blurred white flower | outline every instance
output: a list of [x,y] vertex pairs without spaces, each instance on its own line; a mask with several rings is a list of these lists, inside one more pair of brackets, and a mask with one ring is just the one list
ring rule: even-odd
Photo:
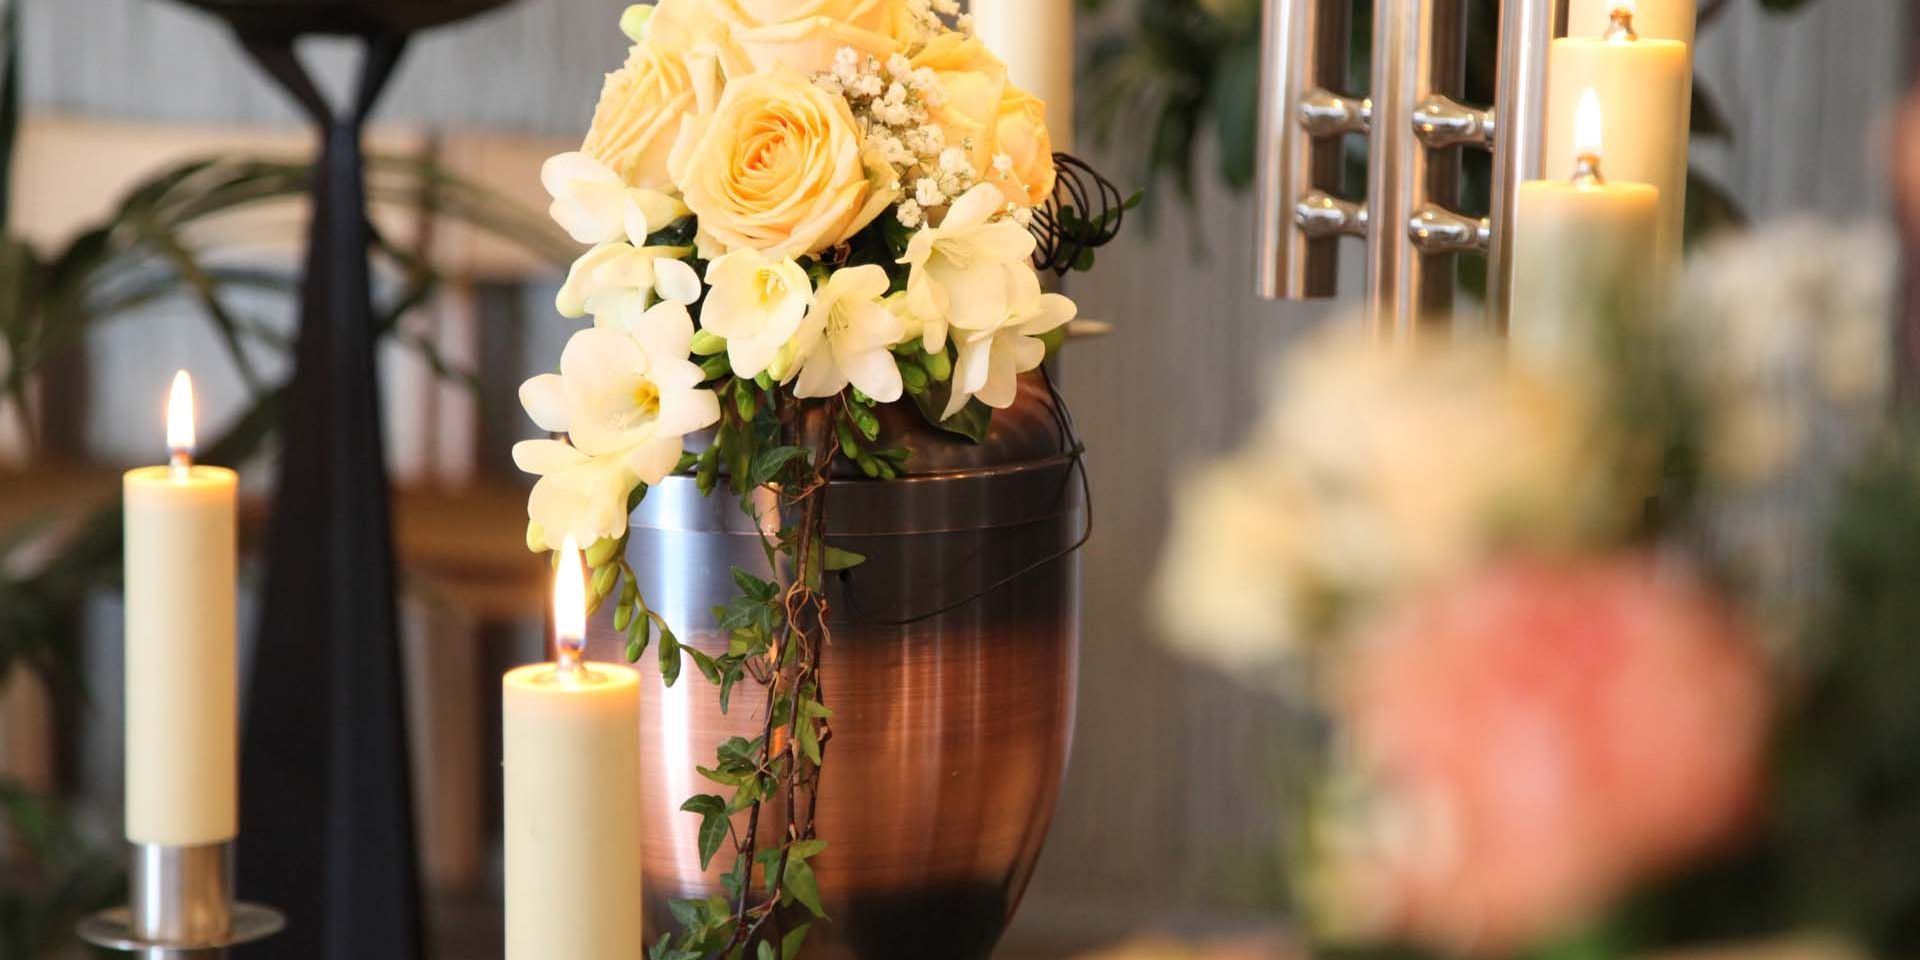
[[576,242],[599,245],[624,239],[635,246],[644,246],[649,234],[688,214],[688,208],[677,199],[655,190],[629,187],[615,171],[583,152],[574,151],[553,156],[542,165],[541,182],[553,200],[548,212]]
[[[727,340],[729,361],[735,376],[750,379],[767,370],[798,330],[815,298],[811,282],[803,268],[791,257],[772,258],[754,249],[740,249],[711,261],[705,278],[710,290],[702,312],[702,327]],[[791,373],[790,365],[782,373]]]
[[638,483],[656,483],[674,468],[681,456],[684,435],[717,423],[720,409],[714,392],[697,388],[703,374],[688,358],[695,328],[684,305],[663,302],[627,324],[608,324],[575,333],[562,354],[560,373],[532,377],[519,390],[523,405],[540,429],[567,434],[571,445],[552,440],[525,441],[515,447],[515,461],[522,469],[541,476],[529,504],[530,517],[552,536],[572,535],[583,543],[618,534],[608,517],[624,518],[627,496]]
[[625,242],[609,242],[594,247],[575,261],[555,300],[556,310],[564,317],[596,316],[636,307],[643,311],[659,299],[689,305],[698,301],[702,287],[697,273],[683,259],[688,249],[677,247],[637,247]]
[[1811,221],[1796,221],[1712,244],[1694,259],[1676,294],[1672,321],[1686,340],[1688,370],[1698,372],[1708,400],[1707,466],[1720,481],[1736,485],[1764,484],[1837,433],[1857,439],[1880,422],[1893,374],[1887,327],[1891,307],[1895,241],[1883,227],[1840,229]]
[[976,328],[953,319],[953,333],[958,346],[950,400],[943,417],[951,417],[965,405],[969,397],[976,397],[992,408],[1003,409],[1011,405],[1016,396],[1018,375],[1038,367],[1045,358],[1046,346],[1038,337],[1071,321],[1078,311],[1073,301],[1063,295],[1042,292],[1036,273],[1023,263],[1004,269],[1007,311],[996,323]]
[[1449,577],[1503,547],[1516,546],[1551,551],[1614,524],[1609,436],[1601,435],[1589,391],[1571,376],[1547,382],[1508,362],[1504,345],[1460,340],[1440,346],[1389,349],[1338,330],[1298,347],[1283,366],[1279,389],[1247,449],[1188,483],[1176,504],[1172,548],[1162,563],[1157,595],[1162,619],[1185,647],[1227,667],[1282,659],[1303,640],[1335,625],[1326,619],[1335,601],[1364,606],[1396,591]]
[[882,403],[898,400],[903,393],[903,381],[889,348],[905,339],[906,325],[882,303],[891,282],[884,268],[873,263],[835,271],[816,291],[814,303],[802,325],[794,352],[801,359],[793,393],[800,398],[833,397],[850,383],[871,398]]
[[1792,636],[1821,586],[1831,510],[1849,473],[1885,429],[1894,372],[1888,318],[1893,315],[1897,239],[1882,226],[1839,227],[1802,219],[1714,242],[1694,258],[1675,294],[1669,320],[1684,350],[1680,363],[1697,385],[1703,406],[1702,456],[1709,506],[1704,546],[1733,582],[1760,610],[1777,645]]
[[1031,232],[1011,219],[995,219],[1005,206],[1002,195],[996,186],[986,184],[974,188],[952,204],[938,227],[925,227],[911,238],[906,254],[899,262],[910,266],[908,288],[909,307],[924,325],[923,338],[930,351],[944,348],[948,325],[975,331],[996,329],[1005,323],[1014,306],[1009,297],[1010,270],[1025,267],[1037,244]]

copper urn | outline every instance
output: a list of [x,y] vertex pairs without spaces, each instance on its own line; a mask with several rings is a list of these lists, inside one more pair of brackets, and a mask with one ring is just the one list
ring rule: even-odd
[[[989,957],[1019,903],[1050,825],[1068,757],[1074,716],[1078,646],[1079,560],[1073,550],[1085,529],[1085,487],[1065,412],[1038,377],[1029,377],[1014,408],[997,414],[986,442],[977,444],[927,428],[912,410],[886,410],[884,442],[912,448],[906,476],[889,482],[842,476],[830,484],[827,501],[829,542],[868,558],[829,587],[832,638],[822,668],[828,704],[836,713],[815,823],[830,847],[813,862],[831,922],[815,926],[804,955],[812,960],[966,960]],[[701,870],[695,840],[700,817],[679,810],[685,798],[714,789],[695,772],[728,736],[757,736],[759,697],[734,696],[730,715],[719,712],[717,690],[691,669],[667,689],[651,653],[645,655],[642,716],[644,854],[648,939],[674,929],[668,900],[718,894],[729,852]],[[632,518],[628,554],[644,594],[684,641],[716,656],[726,650],[711,610],[732,598],[731,566],[769,575],[757,534],[732,495],[700,496],[691,478],[673,477],[652,489]],[[591,656],[617,660],[623,646],[604,609],[591,627]]]

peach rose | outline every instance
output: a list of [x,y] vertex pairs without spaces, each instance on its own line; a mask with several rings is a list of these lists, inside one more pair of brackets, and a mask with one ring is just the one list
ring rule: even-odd
[[913,67],[932,69],[944,95],[940,106],[930,111],[930,120],[941,128],[948,146],[970,146],[968,154],[978,175],[985,177],[990,169],[994,151],[995,130],[1008,86],[1006,66],[975,36],[955,32],[938,35],[911,59]]
[[634,45],[624,66],[606,77],[582,151],[612,169],[628,186],[670,192],[674,189],[666,164],[683,120],[694,110],[696,99],[690,75],[679,58],[663,54],[647,42]]
[[842,48],[849,48],[884,61],[901,48],[889,34],[867,30],[844,21],[824,16],[813,16],[753,27],[735,27],[732,39],[754,68],[760,70],[784,67],[808,76],[828,71],[833,67],[835,56]]
[[1509,953],[1587,922],[1638,882],[1717,850],[1748,828],[1760,798],[1771,700],[1764,660],[1752,634],[1706,589],[1645,556],[1566,561],[1510,560],[1398,609],[1358,642],[1347,709],[1353,745],[1382,792],[1335,873],[1348,881],[1345,903],[1378,926],[1448,952]]
[[1045,116],[1045,103],[1024,90],[1009,84],[1001,101],[994,133],[994,147],[997,155],[1003,154],[1011,160],[1012,169],[994,174],[994,179],[1009,202],[1024,206],[1036,206],[1045,202],[1053,193],[1057,175],[1053,159],[1053,147]]
[[751,249],[790,257],[815,252],[842,242],[870,223],[895,198],[894,172],[881,160],[864,155],[857,125],[844,99],[827,93],[794,71],[779,69],[738,78],[729,83],[713,115],[688,119],[669,163],[686,205],[698,216],[703,233],[725,250]]

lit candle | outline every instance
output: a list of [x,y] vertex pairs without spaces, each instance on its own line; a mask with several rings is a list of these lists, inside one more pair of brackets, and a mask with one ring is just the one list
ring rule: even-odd
[[177,373],[168,405],[167,428],[170,465],[131,470],[124,477],[126,836],[134,843],[171,846],[209,845],[232,840],[237,834],[236,797],[236,474],[228,469],[194,465],[193,394],[187,373]]
[[555,580],[554,605],[556,661],[514,669],[503,680],[506,960],[636,960],[645,954],[641,917],[639,674],[627,665],[584,661],[586,585],[578,546],[569,538],[563,547]]
[[1055,149],[1071,153],[1074,141],[1074,67],[1075,63],[1074,0],[971,0],[970,8],[975,34],[1006,63],[1010,80],[1045,103],[1047,127]]
[[1603,37],[1572,37],[1555,40],[1550,50],[1545,158],[1574,157],[1577,101],[1588,90],[1594,90],[1610,121],[1607,142],[1607,169],[1616,180],[1650,183],[1659,189],[1661,227],[1655,252],[1655,266],[1663,275],[1676,269],[1681,257],[1685,209],[1688,130],[1690,114],[1690,47],[1679,41],[1644,37],[1637,33],[1635,8],[1630,0],[1615,0],[1611,28]]
[[1571,179],[1522,183],[1516,199],[1513,253],[1513,282],[1509,333],[1516,353],[1534,359],[1552,360],[1565,354],[1569,327],[1591,309],[1632,309],[1639,306],[1653,278],[1655,240],[1659,230],[1659,190],[1650,184],[1610,181],[1602,174],[1603,115],[1599,97],[1591,89],[1582,93],[1576,113],[1574,159]]

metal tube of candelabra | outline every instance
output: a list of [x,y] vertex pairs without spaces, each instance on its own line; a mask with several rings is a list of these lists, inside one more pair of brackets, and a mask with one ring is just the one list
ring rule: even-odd
[[[1361,101],[1332,92],[1334,63],[1344,70],[1345,0],[1265,0],[1259,152],[1256,292],[1267,298],[1305,299],[1333,293],[1337,238],[1354,235],[1367,239],[1367,307],[1374,330],[1404,340],[1453,311],[1454,254],[1480,252],[1489,256],[1488,326],[1504,332],[1511,281],[1510,233],[1517,187],[1540,174],[1548,45],[1558,32],[1563,0],[1502,0],[1496,107],[1483,110],[1454,100],[1464,84],[1465,0],[1379,0],[1374,15],[1372,96]],[[1490,217],[1473,219],[1456,211],[1460,148],[1486,149],[1495,154]],[[1365,205],[1338,197],[1339,136],[1357,131],[1369,136],[1369,169]]]
[[1503,0],[1499,32],[1496,101],[1500,122],[1494,137],[1490,210],[1490,241],[1488,249],[1487,300],[1489,325],[1503,334],[1508,324],[1512,281],[1512,248],[1509,241],[1514,223],[1514,207],[1520,184],[1543,177],[1542,153],[1544,146],[1548,57],[1552,40],[1560,34],[1564,13],[1564,3],[1553,0]]
[[196,846],[130,845],[129,905],[100,912],[82,921],[77,930],[83,940],[98,947],[134,953],[141,960],[224,960],[228,948],[270,937],[284,927],[284,917],[275,909],[234,900],[232,842]]
[[1367,130],[1367,103],[1332,92],[1345,82],[1349,13],[1344,0],[1264,0],[1261,105],[1257,160],[1256,286],[1258,295],[1266,299],[1307,299],[1334,295],[1337,278],[1339,236],[1365,234],[1365,213],[1357,204],[1338,198],[1342,162],[1341,136]]
[[1463,106],[1454,100],[1464,82],[1465,0],[1383,0],[1377,9],[1373,42],[1373,121],[1370,141],[1368,206],[1377,225],[1368,238],[1367,306],[1370,324],[1377,333],[1401,340],[1412,338],[1421,327],[1445,318],[1453,305],[1454,254],[1483,248],[1489,228],[1451,210],[1458,191],[1459,156],[1455,148],[1465,145],[1485,147],[1494,128],[1492,113]]

